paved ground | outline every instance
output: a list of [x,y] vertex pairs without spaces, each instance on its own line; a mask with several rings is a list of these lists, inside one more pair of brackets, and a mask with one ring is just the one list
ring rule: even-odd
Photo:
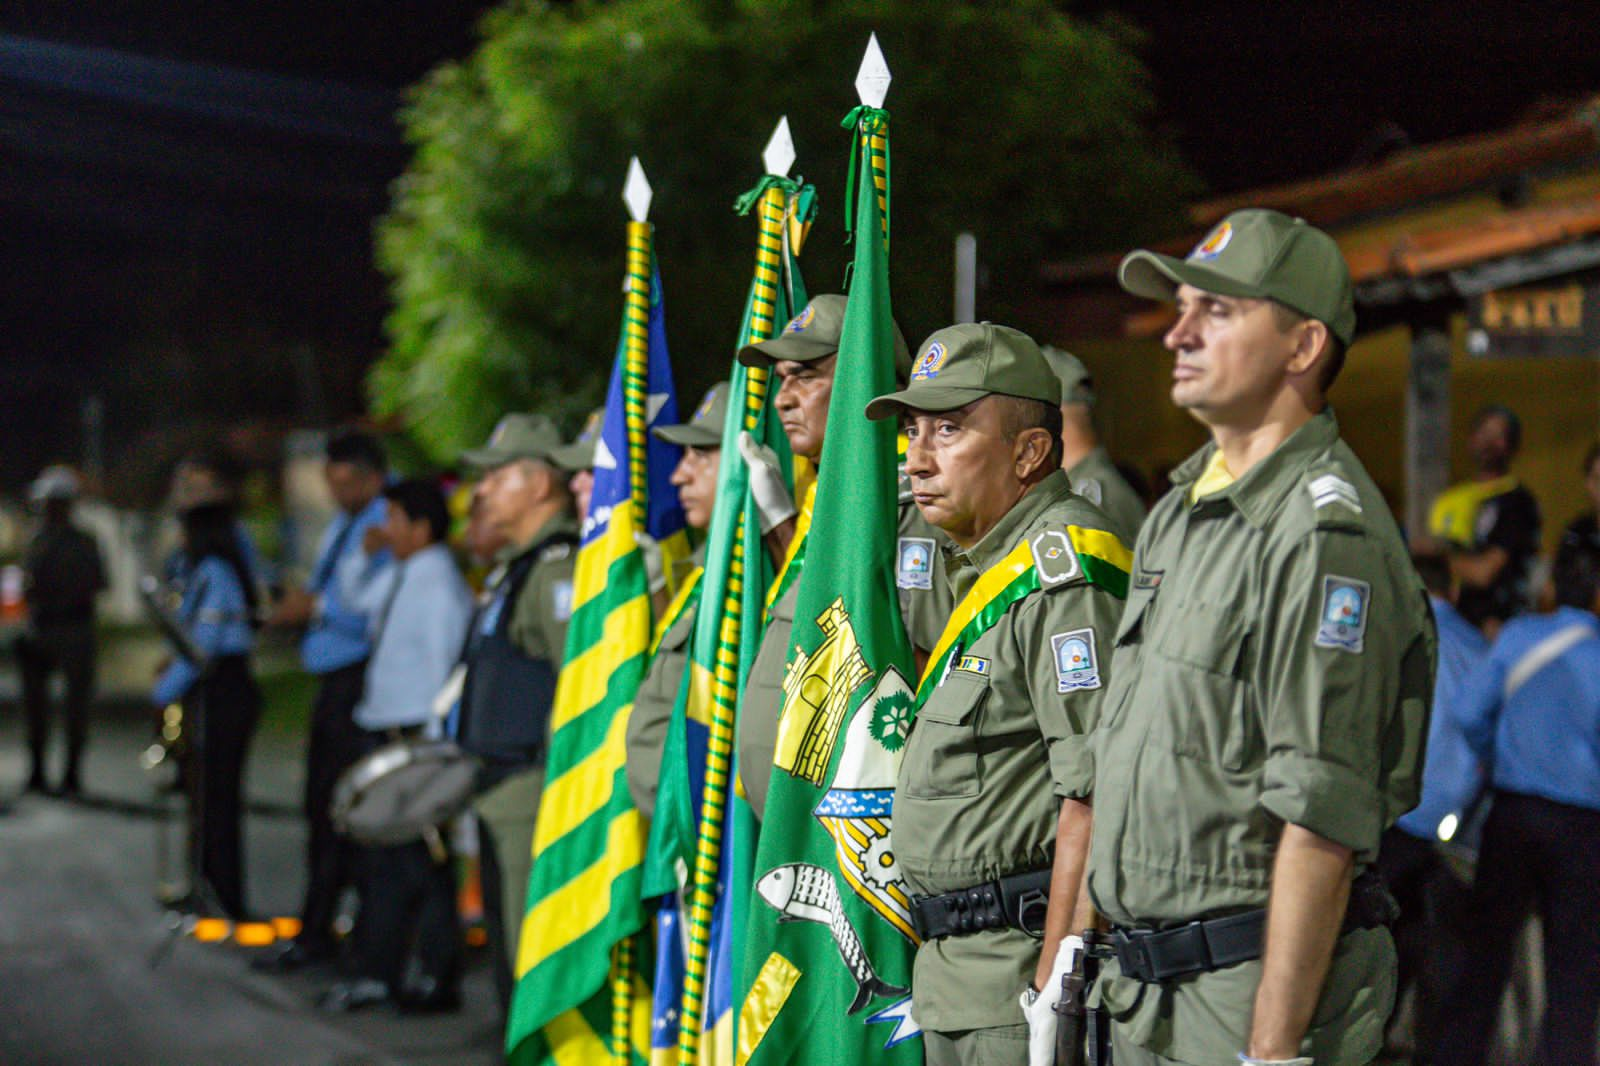
[[[310,1066],[405,1063],[478,1065],[499,1062],[500,1029],[483,958],[473,958],[460,1014],[413,1019],[385,1011],[330,1017],[314,1010],[313,1000],[335,975],[266,976],[249,969],[247,949],[179,940],[158,968],[149,967],[150,954],[168,938],[156,900],[158,834],[167,823],[157,813],[151,779],[137,766],[137,754],[148,741],[148,726],[131,714],[101,710],[95,725],[86,776],[87,800],[71,802],[32,795],[16,797],[27,770],[16,706],[9,698],[0,703],[0,948],[0,1063],[15,1066],[91,1063],[101,1066],[217,1064]],[[294,914],[303,884],[303,825],[293,807],[300,785],[300,739],[295,730],[268,721],[252,749],[246,789],[252,805],[246,826],[248,902],[260,914]],[[176,848],[176,822],[168,831]]]

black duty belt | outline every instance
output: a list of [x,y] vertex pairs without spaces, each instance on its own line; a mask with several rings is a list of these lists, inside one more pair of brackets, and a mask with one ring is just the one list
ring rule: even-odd
[[915,900],[912,909],[913,925],[921,939],[928,940],[974,933],[989,929],[1014,928],[1036,938],[1042,937],[1047,909],[1051,872],[1047,869],[1008,876],[968,888]]
[[[1266,923],[1266,909],[1259,909],[1219,918],[1193,921],[1179,927],[1160,931],[1116,928],[1111,933],[1111,943],[1122,973],[1145,983],[1157,983],[1223,968],[1262,957]],[[1399,916],[1399,906],[1375,872],[1368,869],[1354,882],[1341,934],[1393,923]]]

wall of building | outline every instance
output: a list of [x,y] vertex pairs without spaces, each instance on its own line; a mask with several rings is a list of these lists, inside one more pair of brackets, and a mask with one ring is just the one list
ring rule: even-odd
[[[1489,402],[1507,405],[1522,415],[1525,432],[1524,450],[1514,469],[1540,500],[1545,516],[1545,546],[1552,550],[1565,523],[1587,508],[1579,468],[1586,450],[1600,439],[1600,358],[1486,361],[1467,357],[1462,341],[1463,325],[1458,319],[1454,332],[1451,451],[1453,477],[1465,477],[1471,468],[1465,441],[1469,420],[1475,411]],[[1098,421],[1113,457],[1137,466],[1147,477],[1173,466],[1205,441],[1205,433],[1189,415],[1173,406],[1168,396],[1171,358],[1154,339],[1080,342],[1071,346],[1093,373],[1099,393]],[[1330,395],[1345,436],[1398,513],[1404,500],[1405,392],[1410,333],[1399,326],[1365,337],[1352,347],[1346,369]]]

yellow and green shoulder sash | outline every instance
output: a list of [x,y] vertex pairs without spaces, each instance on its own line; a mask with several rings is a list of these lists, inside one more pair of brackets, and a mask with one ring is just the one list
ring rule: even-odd
[[699,604],[704,567],[696,567],[682,581],[677,592],[656,625],[650,648],[650,656],[653,658],[668,632],[686,613],[695,609]]
[[1132,554],[1115,535],[1102,530],[1071,525],[1049,528],[1020,540],[1006,556],[982,573],[962,600],[957,604],[931,654],[918,685],[916,707],[920,709],[958,654],[969,648],[1016,603],[1035,591],[1080,581],[1092,584],[1125,599]]

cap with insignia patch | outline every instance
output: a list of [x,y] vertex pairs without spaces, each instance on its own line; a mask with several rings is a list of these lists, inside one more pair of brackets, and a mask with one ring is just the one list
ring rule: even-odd
[[1268,299],[1321,322],[1346,346],[1352,341],[1356,325],[1352,283],[1347,263],[1332,236],[1300,219],[1267,209],[1251,208],[1232,212],[1183,259],[1142,249],[1129,253],[1121,262],[1118,273],[1120,285],[1131,294],[1171,302],[1180,283],[1221,296]]
[[563,445],[552,453],[550,458],[554,464],[570,475],[580,471],[592,469],[595,464],[595,456],[603,426],[604,408],[597,408],[588,415],[583,427],[573,441]]
[[1025,334],[1010,327],[985,322],[954,325],[933,333],[924,343],[913,366],[907,388],[875,398],[865,407],[868,419],[890,418],[904,409],[935,412],[953,410],[994,394],[1038,400],[1056,407],[1060,401],[1061,383],[1035,342]]
[[461,457],[461,463],[482,470],[488,470],[522,459],[544,460],[554,463],[554,454],[563,444],[560,434],[551,420],[544,415],[527,413],[513,413],[505,416],[498,422],[484,446],[464,452]]
[[[836,354],[839,348],[848,299],[838,293],[815,296],[775,337],[745,347],[738,352],[739,363],[750,367],[769,368],[778,361],[811,362]],[[909,351],[897,323],[894,327],[895,359],[897,377],[903,377],[910,364]]]
[[720,448],[727,407],[728,382],[724,381],[711,386],[687,423],[676,425],[665,425],[653,427],[651,431],[657,438],[671,444],[702,449]]

